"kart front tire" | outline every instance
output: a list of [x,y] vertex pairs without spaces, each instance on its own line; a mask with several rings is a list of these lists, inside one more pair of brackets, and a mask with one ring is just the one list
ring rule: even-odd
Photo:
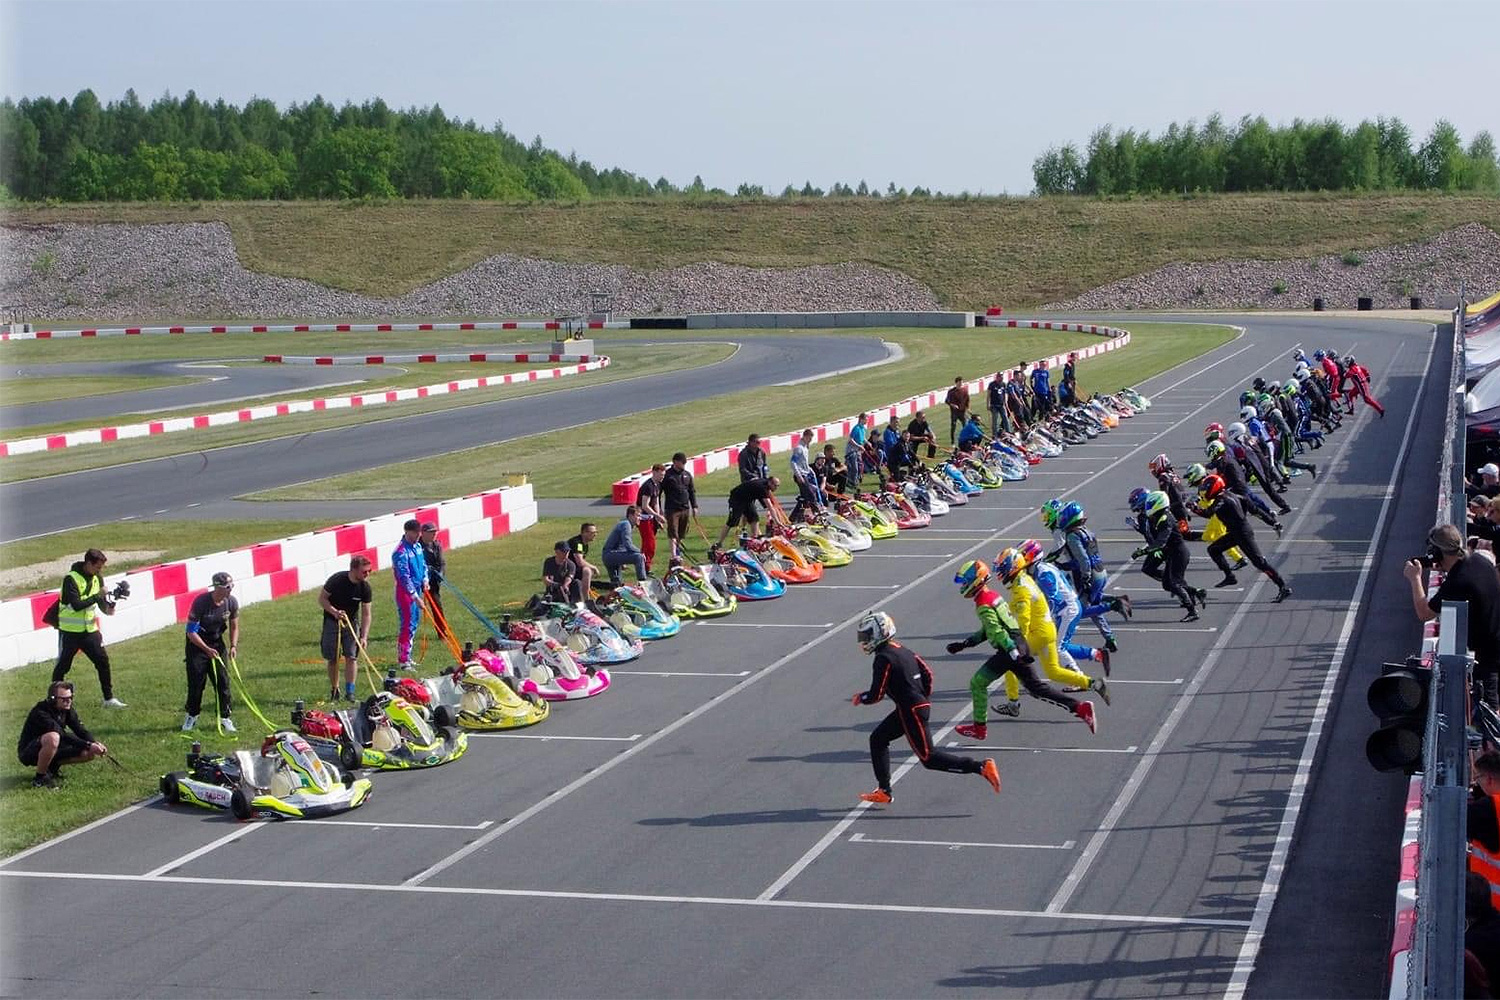
[[445,705],[438,705],[432,711],[432,720],[436,727],[443,728],[452,727],[456,725],[457,719],[456,715],[451,706]]
[[181,798],[179,780],[186,777],[185,772],[173,772],[163,776],[160,780],[160,790],[165,801],[170,805],[175,805],[179,803]]
[[230,811],[235,818],[242,821],[248,821],[252,816],[252,811],[250,805],[250,801],[243,788],[236,788],[232,794],[230,802]]
[[345,770],[352,771],[358,769],[363,761],[362,750],[351,742],[344,742],[339,749],[339,763]]
[[344,770],[342,773],[342,783],[347,787],[352,787],[359,778],[358,772],[354,770]]

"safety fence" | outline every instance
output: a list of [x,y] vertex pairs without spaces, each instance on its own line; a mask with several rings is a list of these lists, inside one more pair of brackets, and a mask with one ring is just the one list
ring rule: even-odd
[[[105,590],[122,580],[130,584],[130,598],[119,603],[116,614],[101,620],[106,640],[115,641],[143,635],[184,622],[193,599],[208,590],[213,573],[228,572],[234,577],[236,598],[243,606],[321,587],[329,575],[348,568],[351,555],[368,555],[377,570],[389,566],[390,554],[403,534],[402,524],[410,518],[438,525],[437,540],[451,550],[505,536],[537,523],[537,508],[531,484],[490,490],[356,522],[327,527],[283,539],[108,575]],[[0,601],[0,670],[56,657],[58,632],[42,621],[42,615],[59,594],[56,589]]]
[[294,414],[373,406],[401,401],[428,398],[475,389],[549,380],[601,369],[611,364],[609,357],[601,355],[583,363],[548,369],[536,369],[499,376],[484,376],[403,389],[385,390],[335,397],[291,401],[246,408],[110,427],[93,428],[37,437],[0,442],[0,457],[56,450],[184,431],[224,426]]
[[[1421,1000],[1462,995],[1464,874],[1466,870],[1465,817],[1468,774],[1465,737],[1468,675],[1466,607],[1444,604],[1439,618],[1424,624],[1420,664],[1431,672],[1421,771],[1410,779],[1405,807],[1392,941],[1389,952],[1390,1000]],[[1453,316],[1453,356],[1448,385],[1443,448],[1439,465],[1436,523],[1466,523],[1464,388],[1466,334],[1462,301]],[[1435,593],[1443,577],[1435,571],[1429,577],[1429,593]]]
[[[1038,363],[1052,369],[1063,365],[1070,353],[1081,361],[1124,347],[1131,341],[1128,331],[1097,325],[1044,321],[1008,320],[1003,323],[991,321],[990,326],[1069,332],[1084,332],[1110,338],[1102,343],[1026,363],[1028,368]],[[907,416],[940,404],[951,386],[944,386],[896,402],[870,408],[866,412],[869,422],[881,416],[887,419]],[[689,457],[686,468],[696,477],[735,466],[744,443],[735,443]],[[858,421],[858,414],[811,426],[815,441],[819,444],[847,436]],[[634,504],[640,484],[651,475],[649,469],[612,483],[612,502],[619,504]],[[803,427],[761,437],[760,447],[769,454],[789,453],[800,438]],[[971,394],[983,393],[997,377],[987,375],[964,383]],[[999,374],[1002,380],[1010,379],[1009,371]]]
[[469,322],[348,324],[344,323],[300,324],[188,325],[12,331],[0,332],[0,341],[10,341],[164,335],[346,332],[359,333],[384,332],[427,332],[528,330],[569,331],[579,329],[631,329],[631,321],[569,321],[486,320]]

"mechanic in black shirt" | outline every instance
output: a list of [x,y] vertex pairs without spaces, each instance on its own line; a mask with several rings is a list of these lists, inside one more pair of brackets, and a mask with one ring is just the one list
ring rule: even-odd
[[913,454],[917,453],[925,442],[928,458],[935,458],[937,453],[936,439],[924,412],[919,410],[907,424],[906,430],[909,434]]
[[888,746],[903,734],[924,768],[959,774],[982,774],[997,794],[1001,787],[998,769],[993,758],[980,760],[935,748],[930,737],[929,721],[932,674],[925,662],[913,652],[895,641],[895,623],[885,612],[869,612],[857,624],[857,640],[861,649],[874,654],[872,682],[868,690],[857,692],[852,699],[854,705],[874,705],[888,696],[896,707],[872,732],[869,738],[872,765],[877,781],[877,789],[860,795],[862,801],[886,805],[893,800]]
[[774,495],[780,484],[780,478],[773,476],[747,481],[734,487],[728,496],[729,510],[728,517],[715,546],[721,547],[730,530],[745,522],[746,530],[753,531],[758,526],[760,515],[756,508],[757,504],[769,510]]
[[1468,645],[1475,658],[1474,677],[1483,687],[1485,701],[1493,707],[1500,707],[1500,579],[1495,566],[1483,556],[1468,553],[1461,533],[1455,526],[1444,524],[1429,531],[1426,554],[1433,568],[1446,574],[1436,594],[1429,599],[1424,588],[1422,562],[1416,559],[1408,560],[1402,570],[1410,584],[1414,611],[1421,622],[1435,619],[1443,601],[1466,601],[1468,605]]
[[[236,655],[240,628],[238,600],[232,596],[233,580],[228,572],[213,573],[211,590],[196,597],[190,606],[186,624],[185,660],[187,679],[187,693],[182,731],[194,730],[201,710],[202,696],[207,679],[212,673],[218,702],[220,728],[225,732],[237,732],[231,717],[230,687],[227,661]],[[229,642],[226,650],[224,635],[227,630]]]
[[664,511],[672,558],[682,558],[684,541],[689,520],[699,512],[693,476],[686,468],[687,458],[684,452],[678,452],[673,455],[670,467],[666,470],[661,483],[664,502]]
[[30,710],[18,740],[18,759],[23,765],[36,767],[33,787],[53,788],[60,777],[59,769],[62,765],[86,762],[107,753],[107,748],[84,727],[73,707],[74,685],[67,681],[53,681],[49,686],[47,699],[39,702]]
[[553,555],[543,562],[541,574],[545,587],[545,596],[550,600],[562,603],[575,604],[583,600],[580,588],[576,565],[571,555],[569,542],[560,540],[555,543]]
[[422,523],[419,539],[428,570],[428,594],[440,613],[444,611],[440,598],[441,582],[446,569],[446,560],[441,542],[437,539],[437,525],[431,521]]
[[740,450],[736,461],[741,483],[758,478],[766,478],[769,474],[766,452],[760,445],[760,435],[753,433],[748,436],[744,446]]
[[597,537],[598,531],[597,525],[592,522],[583,522],[580,527],[580,532],[568,539],[569,553],[574,563],[578,589],[581,595],[580,601],[590,598],[593,580],[601,570],[587,559],[590,545]]
[[351,556],[349,570],[335,573],[328,578],[319,594],[318,602],[323,611],[322,632],[320,641],[321,651],[326,662],[330,687],[330,701],[338,700],[338,660],[341,652],[344,660],[344,699],[351,702],[355,700],[356,651],[368,643],[372,614],[373,594],[368,579],[372,571],[372,563],[369,557],[358,554]]

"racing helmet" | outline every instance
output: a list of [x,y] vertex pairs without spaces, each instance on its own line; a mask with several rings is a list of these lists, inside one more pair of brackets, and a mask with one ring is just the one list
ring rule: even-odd
[[1343,359],[1347,367],[1348,366],[1352,366],[1356,364],[1356,360],[1354,355],[1350,354]]
[[1258,413],[1255,406],[1247,403],[1240,409],[1240,416],[1241,420],[1247,422],[1258,417]]
[[1147,495],[1145,510],[1148,517],[1153,517],[1169,508],[1170,502],[1167,494],[1163,491],[1153,491]]
[[1087,518],[1083,505],[1076,501],[1070,501],[1061,507],[1057,515],[1057,526],[1065,531],[1081,526],[1086,522]]
[[1144,511],[1148,495],[1148,491],[1144,488],[1138,487],[1131,491],[1128,498],[1129,509],[1136,512]]
[[1293,377],[1300,380],[1310,376],[1311,372],[1309,366],[1305,363],[1300,363],[1295,367]]
[[[1185,473],[1184,478],[1188,485],[1197,487],[1209,473],[1202,463],[1195,463],[1189,466]],[[1220,442],[1216,442],[1222,452],[1224,446]]]
[[1043,525],[1049,529],[1057,528],[1057,515],[1063,504],[1059,498],[1053,498],[1044,502],[1040,509],[1040,516]]
[[1218,474],[1208,474],[1199,487],[1199,491],[1202,496],[1211,499],[1216,498],[1226,490],[1224,480]]
[[1252,387],[1255,391],[1264,393],[1266,386],[1266,380],[1260,376],[1253,378]]
[[872,611],[865,614],[857,623],[857,641],[860,648],[867,653],[873,652],[879,647],[895,637],[896,629],[894,621],[886,612]]
[[1229,426],[1227,434],[1230,441],[1235,441],[1248,435],[1248,429],[1244,423],[1237,421]]
[[1337,361],[1340,359],[1340,355],[1336,350],[1328,349],[1326,353],[1328,358]]
[[1003,582],[1008,584],[1015,580],[1025,568],[1026,560],[1019,550],[1013,547],[1002,550],[997,557],[995,569],[996,573]]
[[1205,427],[1204,432],[1205,442],[1216,440],[1222,437],[1224,433],[1224,426],[1218,422],[1212,422]]
[[1320,361],[1324,359],[1327,355],[1325,351],[1321,349],[1316,349],[1313,355],[1314,359]]
[[1163,453],[1155,456],[1148,464],[1148,470],[1155,476],[1159,476],[1172,469],[1172,462],[1167,455]]
[[1300,384],[1294,379],[1289,379],[1282,385],[1282,392],[1286,395],[1296,395],[1300,390]]
[[958,585],[963,596],[967,598],[973,598],[979,594],[984,587],[990,575],[989,567],[981,561],[970,560],[963,565],[955,576],[953,581]]
[[1273,398],[1269,393],[1263,393],[1259,398],[1256,404],[1260,412],[1266,412],[1268,408],[1272,407],[1276,404]]
[[1044,553],[1043,545],[1036,539],[1027,539],[1016,548],[1025,561],[1025,565],[1029,567],[1042,560]]
[[1210,462],[1216,461],[1224,455],[1227,451],[1226,445],[1221,441],[1216,440],[1208,443],[1205,447],[1205,454]]
[[1257,394],[1253,391],[1247,390],[1240,394],[1239,401],[1242,407],[1253,403]]

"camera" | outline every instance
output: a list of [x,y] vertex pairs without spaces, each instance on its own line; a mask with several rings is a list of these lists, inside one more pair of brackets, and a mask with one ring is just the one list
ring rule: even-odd
[[110,593],[110,601],[116,601],[127,599],[130,595],[131,589],[128,581],[120,580]]
[[1424,569],[1431,570],[1437,564],[1430,552],[1412,557],[1412,561],[1417,561]]

